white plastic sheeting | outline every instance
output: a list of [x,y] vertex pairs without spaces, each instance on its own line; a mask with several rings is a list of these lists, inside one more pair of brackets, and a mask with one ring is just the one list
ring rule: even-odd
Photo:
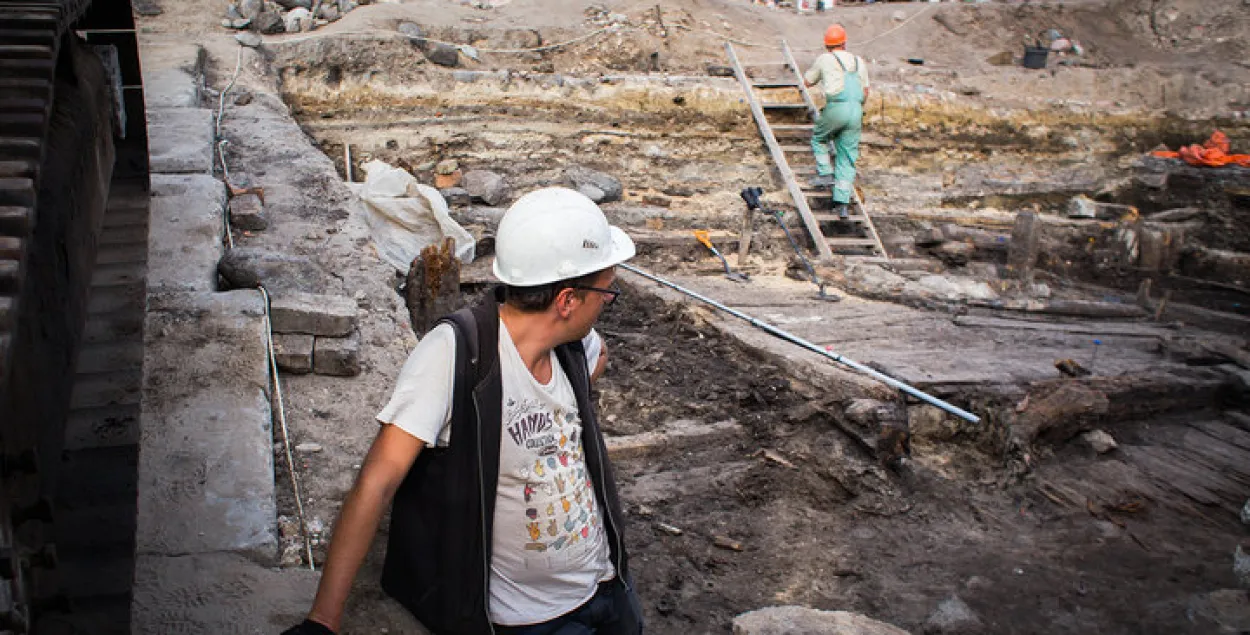
[[362,166],[366,173],[365,183],[358,190],[366,215],[366,221],[381,258],[403,273],[407,273],[413,260],[427,246],[440,243],[445,236],[454,239],[456,257],[466,264],[473,262],[475,250],[475,239],[450,216],[448,205],[437,189],[420,183],[405,170],[391,166],[379,160],[373,160]]

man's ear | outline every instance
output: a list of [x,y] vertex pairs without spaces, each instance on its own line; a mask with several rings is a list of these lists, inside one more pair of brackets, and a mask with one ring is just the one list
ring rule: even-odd
[[576,290],[571,288],[564,288],[559,291],[553,301],[553,303],[556,307],[559,315],[562,317],[567,317],[571,314],[573,307],[573,301],[577,299]]

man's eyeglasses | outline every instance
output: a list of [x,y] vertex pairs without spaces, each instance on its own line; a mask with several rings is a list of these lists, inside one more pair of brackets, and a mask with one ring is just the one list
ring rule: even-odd
[[610,288],[605,289],[591,286],[573,286],[572,289],[597,292],[607,296],[604,301],[604,306],[611,306],[623,291],[614,283]]

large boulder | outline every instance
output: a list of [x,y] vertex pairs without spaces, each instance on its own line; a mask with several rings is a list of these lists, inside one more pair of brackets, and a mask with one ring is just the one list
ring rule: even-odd
[[565,171],[564,177],[567,184],[574,189],[584,194],[596,203],[603,203],[621,200],[623,193],[623,187],[620,181],[611,175],[584,167],[574,166]]
[[227,251],[218,263],[218,273],[225,282],[225,289],[254,288],[262,284],[272,293],[290,292],[325,293],[329,275],[316,263],[307,257],[278,254],[254,247],[236,247]]
[[792,635],[798,633],[809,635],[909,635],[906,631],[892,625],[872,619],[860,614],[843,611],[825,611],[797,606],[778,606],[764,608],[739,615],[733,619],[733,635]]
[[491,206],[496,206],[502,204],[510,198],[512,192],[501,174],[486,170],[469,170],[463,174],[460,186],[467,191],[472,200]]

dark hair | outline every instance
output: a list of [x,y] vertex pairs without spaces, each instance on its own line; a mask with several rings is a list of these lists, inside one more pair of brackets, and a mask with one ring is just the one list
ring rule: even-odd
[[602,272],[602,270],[578,277],[541,285],[524,287],[501,285],[497,291],[499,301],[507,304],[523,312],[541,312],[546,310],[562,290],[575,287],[591,285]]

